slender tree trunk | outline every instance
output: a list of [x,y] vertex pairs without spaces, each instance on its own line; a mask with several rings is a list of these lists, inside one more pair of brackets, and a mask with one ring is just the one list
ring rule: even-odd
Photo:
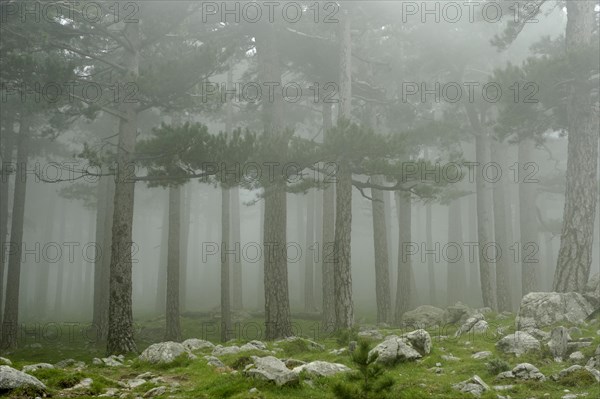
[[[389,266],[387,240],[387,232],[385,214],[384,193],[380,190],[372,189],[372,201],[371,201],[373,220],[375,267],[376,291],[377,313],[377,323],[389,323],[391,318],[391,307]],[[383,180],[382,176],[374,176],[372,180],[374,184],[383,185]]]
[[[482,305],[482,297],[478,258],[478,252],[473,253],[468,255],[470,264],[469,283],[470,290],[469,303],[473,306],[478,306]],[[477,200],[476,195],[470,195],[468,201],[468,206],[469,242],[477,242]]]
[[[314,276],[313,259],[309,251],[303,251],[305,260],[304,293],[304,310],[307,312],[311,312],[315,311],[314,284]],[[307,213],[305,245],[304,248],[307,249],[314,242],[314,237],[315,192],[311,189],[307,194],[306,207]]]
[[[505,183],[504,178],[499,178],[501,179],[493,184],[493,207],[495,244],[497,249],[495,258],[496,274],[496,283],[497,303],[498,311],[512,311],[510,284],[511,280],[511,255],[509,251],[510,244],[508,240],[507,217],[508,210],[506,201],[507,197],[505,190]],[[493,154],[492,161],[500,165],[504,164],[503,160],[507,159],[507,153],[505,145],[501,143],[492,142],[491,153]]]
[[18,341],[19,306],[20,286],[21,260],[23,241],[23,233],[27,178],[27,168],[29,140],[29,132],[30,128],[29,124],[28,117],[22,113],[20,119],[20,126],[17,141],[17,164],[15,178],[14,197],[11,221],[11,237],[10,241],[13,248],[10,252],[9,256],[5,304],[2,335],[2,348],[7,349],[16,348]]
[[[138,111],[135,103],[123,102],[121,109],[124,116],[119,120],[116,185],[115,189],[112,234],[112,243],[110,272],[109,325],[107,341],[107,353],[114,354],[133,352],[137,351],[134,339],[132,305],[132,232],[135,182],[132,178],[132,171],[136,172],[131,160],[135,151]],[[140,46],[139,23],[128,23],[124,29],[124,40],[130,44],[129,48],[124,48],[122,63],[127,70],[123,81],[130,82],[137,82],[139,63],[139,50]]]
[[[518,157],[519,173],[518,177],[519,199],[519,208],[520,216],[519,220],[520,234],[520,254],[526,246],[531,245],[538,246],[538,233],[536,211],[536,187],[532,181],[528,181],[527,163],[532,161],[532,155],[534,147],[534,140],[524,139],[519,142],[518,151]],[[522,297],[530,292],[534,292],[538,291],[538,283],[536,277],[536,271],[537,265],[529,261],[523,256],[520,257],[521,273]]]
[[[270,340],[291,335],[291,328],[288,282],[287,253],[286,249],[287,241],[287,212],[286,183],[281,172],[276,172],[272,179],[265,184],[264,239],[264,274],[266,338]],[[259,74],[261,82],[267,82],[281,84],[281,74],[274,26],[265,24],[257,36],[257,45],[259,61]],[[280,159],[285,156],[288,140],[283,138],[283,113],[281,92],[275,89],[275,96],[262,102],[265,131],[266,135],[272,137],[273,158]]]
[[[263,250],[263,256],[261,257],[262,265],[260,262],[258,265],[257,293],[257,309],[261,310],[265,310],[265,291],[264,282],[265,278],[264,273],[264,247]],[[259,203],[260,212],[259,223],[259,236],[262,241],[264,234],[264,221],[265,217],[264,206],[264,200]]]
[[585,62],[587,53],[592,51],[594,30],[597,26],[595,9],[596,3],[592,1],[570,1],[566,3],[568,18],[566,30],[566,48],[567,56],[575,75],[571,85],[571,94],[567,110],[568,122],[568,145],[565,200],[560,246],[554,280],[553,289],[558,292],[583,291],[589,277],[592,259],[594,226],[598,192],[598,182],[597,178],[599,134],[597,105],[592,103],[589,80],[590,69],[582,67],[581,62]]
[[[55,289],[53,312],[55,318],[61,317],[63,314],[64,291],[65,270],[64,257],[61,257],[55,265],[57,272],[56,271],[57,279]],[[64,202],[60,207],[60,211],[61,217],[59,218],[60,222],[60,227],[58,236],[60,241],[58,242],[66,242],[66,221],[67,217]]]
[[[235,186],[230,189],[231,213],[231,241],[232,245],[241,247],[240,216],[240,194],[239,187]],[[232,305],[233,309],[243,309],[243,289],[242,260],[241,256],[235,256],[232,260],[232,287],[233,285]]]
[[9,242],[9,236],[8,221],[10,174],[11,172],[7,166],[12,162],[13,158],[14,126],[14,120],[11,114],[3,115],[2,125],[0,125],[0,131],[2,139],[2,143],[1,152],[4,165],[0,165],[2,173],[0,175],[0,335],[1,337],[4,305],[5,290],[4,289],[5,283],[4,279],[6,268],[6,247],[5,243]]
[[[335,186],[331,177],[325,175],[325,186],[323,194],[322,240],[320,250],[320,255],[322,262],[322,326],[324,331],[329,332],[335,330],[335,306],[334,283],[334,255],[333,257],[335,234]],[[323,103],[322,107],[323,111],[323,126],[325,141],[328,135],[328,131],[332,128],[332,108],[330,103]]]
[[322,292],[323,288],[322,277],[322,260],[321,258],[322,254],[320,251],[322,241],[322,227],[318,222],[323,220],[323,197],[320,191],[316,190],[314,192],[315,200],[315,204],[314,208],[315,212],[315,220],[314,237],[313,242],[307,244],[309,250],[307,255],[312,259],[314,270],[313,272],[314,276],[314,300],[313,300],[316,311],[321,311],[322,303]]
[[[37,318],[40,320],[44,320],[48,318],[48,313],[49,309],[48,304],[48,293],[50,268],[52,267],[50,262],[46,259],[40,264],[40,268],[37,272],[36,281],[37,281],[35,293],[36,298],[34,302],[36,307]],[[47,240],[54,237],[54,218],[56,215],[56,202],[53,198],[49,200],[44,229],[44,234],[43,238]]]
[[159,256],[159,261],[157,277],[156,298],[155,308],[158,315],[162,315],[165,308],[166,307],[167,285],[165,277],[167,275],[168,263],[168,247],[169,225],[169,206],[168,191],[166,196],[164,205],[161,233],[161,238]]
[[181,335],[179,301],[180,295],[179,289],[180,281],[179,277],[180,271],[180,244],[181,222],[181,187],[169,187],[169,222],[167,275],[166,276],[167,285],[166,304],[166,327],[165,340],[170,341],[181,341]]
[[398,249],[398,263],[396,303],[394,317],[394,322],[398,325],[401,323],[403,314],[409,310],[411,303],[413,278],[411,257],[405,252],[412,241],[411,226],[412,226],[411,213],[411,199],[406,193],[400,192],[396,192],[395,194],[399,232]]
[[179,290],[180,292],[179,307],[181,312],[185,312],[187,303],[187,288],[189,264],[188,263],[188,253],[190,232],[191,218],[190,207],[191,209],[191,195],[192,189],[190,185],[185,185],[180,189],[184,192],[181,197],[182,207],[181,219],[182,223],[181,228],[180,255],[180,286]]
[[[335,299],[336,329],[343,329],[352,328],[354,321],[354,313],[352,295],[351,250],[352,195],[352,173],[349,164],[340,158],[337,165],[336,184],[336,208],[334,254],[334,289]],[[340,118],[350,119],[351,113],[351,85],[352,81],[351,70],[351,59],[352,53],[351,48],[350,17],[348,11],[344,9],[344,13],[341,17],[340,32],[340,95],[339,114]]]
[[[478,252],[478,256],[480,269],[480,279],[483,302],[484,306],[497,309],[496,297],[492,278],[493,260],[487,253],[487,245],[493,242],[493,222],[491,212],[491,196],[489,184],[483,174],[481,166],[476,173],[477,209]],[[475,139],[476,143],[476,158],[479,165],[482,166],[489,164],[490,160],[488,138],[483,134],[478,134]]]
[[227,186],[220,189],[222,194],[221,219],[221,281],[220,306],[221,308],[221,342],[227,342],[231,337],[231,306],[230,283],[230,264],[228,251],[232,248],[230,240],[230,190]]
[[448,207],[448,249],[445,253],[447,258],[448,264],[447,289],[448,300],[447,301],[448,305],[452,305],[459,301],[463,302],[467,302],[468,297],[465,264],[464,244],[462,228],[462,223],[461,198],[453,200]]
[[[429,284],[429,300],[431,305],[438,305],[437,290],[435,282],[435,275],[434,258],[431,254],[427,254],[428,286]],[[427,249],[432,250],[434,246],[432,230],[432,206],[429,202],[425,206],[425,210],[426,220],[425,224],[426,236],[426,243]]]

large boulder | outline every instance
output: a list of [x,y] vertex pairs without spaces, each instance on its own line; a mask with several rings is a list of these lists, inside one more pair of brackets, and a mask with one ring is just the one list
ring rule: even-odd
[[460,391],[464,393],[468,393],[476,397],[480,397],[483,392],[491,390],[490,388],[479,376],[475,375],[468,380],[466,380],[452,386],[455,389]]
[[508,335],[504,337],[496,343],[496,347],[501,351],[505,353],[510,353],[514,354],[518,356],[527,352],[536,350],[540,350],[540,342],[535,338],[529,334],[522,331],[518,331],[513,334]]
[[378,355],[376,362],[377,363],[388,365],[392,365],[402,361],[413,360],[423,357],[422,355],[409,344],[408,345],[407,340],[396,336],[392,336],[376,346],[369,352],[369,356],[373,356],[376,352]]
[[583,296],[596,308],[600,308],[600,272],[590,277],[585,288]]
[[35,364],[27,365],[22,368],[22,371],[29,374],[38,370],[45,369],[52,369],[56,368],[51,364],[45,363],[37,363]]
[[248,366],[244,373],[246,375],[253,378],[274,382],[278,386],[286,385],[296,383],[299,381],[299,374],[288,369],[283,361],[272,356],[261,357],[253,356],[252,357],[253,364]]
[[488,325],[484,318],[483,314],[480,313],[476,313],[469,317],[468,317],[458,330],[457,330],[454,337],[458,337],[469,332],[474,333],[482,333],[486,331],[488,327]]
[[465,322],[475,311],[459,301],[455,304],[446,308],[444,312],[443,319],[444,323],[448,324],[452,324],[461,323]]
[[213,344],[209,341],[204,340],[195,338],[191,338],[186,340],[182,342],[182,344],[188,351],[192,352],[201,350],[206,349],[210,349],[214,348],[215,345]]
[[169,341],[154,344],[145,349],[139,357],[140,360],[154,364],[167,364],[172,362],[180,356],[185,355],[191,357],[190,353],[184,345],[180,343]]
[[405,334],[401,336],[401,337],[422,355],[426,355],[431,352],[432,342],[430,334],[426,330],[420,329]]
[[336,363],[331,363],[323,361],[314,361],[312,362],[295,367],[292,371],[296,373],[299,373],[303,371],[310,375],[325,377],[334,375],[342,372],[346,372],[351,370],[350,368],[342,364]]
[[422,328],[426,328],[443,325],[444,310],[430,305],[422,305],[411,311],[405,312],[402,317],[402,324],[407,327],[420,329]]
[[0,394],[8,392],[17,389],[30,389],[42,392],[47,389],[45,385],[35,377],[6,365],[2,365],[0,368]]
[[594,306],[579,293],[573,292],[562,293],[552,292],[532,292],[523,297],[516,320],[516,326],[518,330],[530,328],[549,326],[561,322],[576,323],[580,323],[593,312]]
[[538,368],[529,363],[521,363],[516,366],[510,371],[505,372],[501,373],[497,376],[497,379],[509,379],[530,380],[545,381],[546,377],[540,372]]

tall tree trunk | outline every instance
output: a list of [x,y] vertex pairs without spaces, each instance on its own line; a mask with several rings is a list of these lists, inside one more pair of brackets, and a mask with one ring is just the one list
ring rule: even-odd
[[[469,285],[470,289],[469,296],[470,299],[468,303],[474,306],[478,306],[482,305],[482,297],[478,258],[478,254],[476,251],[471,258],[469,254],[470,269],[469,278]],[[468,201],[468,223],[469,241],[476,242],[478,234],[477,229],[477,199],[476,195],[470,195]]]
[[[354,322],[354,313],[352,295],[351,250],[352,195],[352,177],[351,166],[341,158],[337,162],[336,187],[336,208],[334,254],[334,289],[335,299],[336,329],[346,329],[352,327]],[[351,99],[352,95],[351,88],[352,81],[351,70],[351,60],[352,52],[351,48],[350,15],[346,9],[341,17],[340,32],[340,92],[339,117],[350,120],[351,112]]]
[[[287,221],[286,183],[281,172],[275,174],[272,180],[265,183],[264,240],[264,274],[266,338],[270,340],[291,335],[291,328],[288,282],[287,253],[286,251],[287,237],[286,227]],[[276,83],[281,87],[281,74],[274,26],[265,24],[257,36],[257,45],[259,61],[259,77],[262,82]],[[284,157],[287,149],[287,139],[283,139],[283,115],[282,98],[280,90],[275,90],[275,96],[262,102],[265,131],[265,135],[272,137],[272,156],[277,159]]]
[[[496,248],[500,248],[496,252],[495,260],[496,272],[496,284],[497,306],[498,311],[512,311],[510,284],[511,280],[511,255],[509,251],[510,244],[508,240],[507,219],[508,221],[507,196],[505,190],[505,178],[499,178],[501,179],[493,184],[493,200],[494,232]],[[502,166],[507,156],[506,146],[502,143],[498,143],[492,140],[491,153],[493,154],[492,161]]]
[[222,196],[221,209],[221,291],[220,296],[221,318],[221,341],[226,342],[231,338],[230,334],[231,330],[231,306],[230,283],[230,264],[228,251],[232,249],[230,238],[230,189],[224,185],[221,189]]
[[[53,312],[55,318],[61,317],[63,313],[64,291],[65,270],[64,257],[62,257],[56,264],[56,274],[57,278],[55,287]],[[60,207],[60,226],[58,235],[60,242],[66,242],[66,222],[67,216],[64,203],[62,203]]]
[[168,247],[169,225],[169,206],[168,191],[163,206],[163,214],[161,232],[161,236],[159,256],[159,262],[157,276],[156,296],[155,297],[155,308],[158,315],[162,315],[165,309],[167,292],[165,275],[167,275],[168,263]]
[[488,137],[480,131],[475,137],[476,145],[476,160],[481,167],[477,168],[476,175],[477,207],[478,256],[480,269],[480,278],[482,297],[484,306],[497,309],[496,297],[492,277],[492,273],[493,263],[486,250],[488,245],[493,242],[493,222],[491,212],[491,196],[489,184],[483,174],[482,167],[489,164],[490,160]]
[[[435,277],[434,258],[431,254],[427,254],[427,268],[428,274],[429,296],[429,300],[431,305],[438,305],[437,291],[435,281]],[[426,246],[428,250],[432,250],[434,246],[432,228],[432,206],[429,202],[425,205],[426,223],[425,221],[426,239]]]
[[[325,187],[323,191],[322,232],[322,240],[320,250],[320,255],[322,262],[322,327],[324,331],[329,332],[335,330],[335,306],[334,283],[334,259],[335,219],[335,187],[330,177],[325,174]],[[325,140],[327,139],[328,133],[332,126],[332,107],[330,103],[323,102],[322,108],[323,112],[323,128]]]
[[[264,268],[264,251],[262,258],[261,256],[262,263],[258,264],[257,294],[257,309],[261,310],[265,310],[265,305]],[[264,206],[264,200],[259,203],[260,212],[259,221],[259,236],[262,241],[264,234],[264,221],[265,217]]]
[[[136,104],[129,102],[123,102],[121,109],[123,116],[119,121],[116,183],[114,201],[110,274],[109,325],[107,341],[107,352],[111,354],[118,354],[137,351],[134,339],[132,304],[132,232],[135,182],[132,178],[132,157],[135,151],[138,111]],[[139,70],[139,50],[140,46],[139,23],[128,23],[124,29],[124,40],[129,43],[129,47],[123,48],[123,54],[122,64],[127,70],[123,80],[132,83],[137,82]]]
[[403,314],[409,310],[411,303],[413,278],[411,256],[404,253],[412,241],[411,226],[412,226],[411,209],[411,197],[406,193],[396,191],[395,196],[397,212],[397,217],[399,229],[398,252],[398,264],[396,302],[394,317],[394,322],[398,325],[401,323]]
[[[239,187],[235,186],[230,189],[231,221],[231,242],[233,246],[239,246],[241,249],[240,202],[240,194]],[[242,258],[241,256],[234,256],[231,263],[232,269],[232,288],[233,286],[232,305],[233,309],[243,309],[243,289]]]
[[180,255],[180,284],[179,307],[181,312],[186,311],[187,299],[187,288],[189,264],[188,263],[188,254],[191,219],[191,215],[190,211],[191,207],[192,192],[192,188],[189,184],[182,186],[183,195],[181,195],[182,204],[181,221],[182,221],[181,228]]
[[180,281],[179,277],[180,271],[180,244],[181,222],[181,187],[169,187],[169,223],[167,272],[166,279],[167,283],[166,304],[166,327],[165,340],[170,341],[181,341],[181,335],[179,301],[180,295],[179,289]]
[[18,339],[19,307],[21,260],[23,241],[23,233],[27,178],[27,168],[29,140],[29,132],[30,128],[29,123],[28,116],[21,113],[19,132],[17,140],[17,164],[15,178],[14,197],[11,224],[11,237],[10,241],[13,248],[9,255],[5,303],[2,336],[2,348],[7,349],[16,348]]
[[6,267],[6,258],[5,243],[9,242],[9,235],[8,222],[10,174],[11,172],[7,166],[12,162],[13,158],[14,126],[14,121],[12,113],[2,114],[2,123],[0,126],[0,132],[2,139],[1,153],[4,164],[0,166],[2,172],[0,176],[0,335],[1,337],[5,292],[4,288],[5,284],[4,278]]
[[309,251],[307,255],[311,257],[314,269],[313,273],[314,277],[314,297],[313,301],[316,311],[321,311],[322,301],[322,292],[323,288],[322,277],[322,262],[320,249],[323,241],[322,236],[322,227],[318,222],[323,220],[323,197],[319,190],[314,190],[315,204],[314,208],[315,212],[315,216],[314,237],[313,242],[307,244]]
[[[391,305],[389,277],[389,266],[387,240],[387,235],[384,194],[381,190],[372,189],[372,201],[371,201],[373,220],[375,268],[377,314],[377,323],[389,323],[391,316]],[[383,180],[382,176],[374,176],[372,180],[374,184],[383,185]]]
[[590,69],[582,67],[581,62],[586,62],[586,53],[593,51],[592,44],[596,22],[595,1],[570,1],[565,3],[567,7],[566,48],[567,56],[575,75],[571,85],[570,101],[567,109],[568,121],[568,145],[565,200],[560,246],[554,280],[553,289],[558,292],[577,291],[581,292],[585,287],[589,276],[591,265],[595,216],[598,193],[598,182],[597,178],[599,137],[598,130],[598,115],[591,98],[589,80]]
[[[468,292],[466,291],[467,283],[465,264],[464,244],[462,228],[462,222],[461,199],[459,198],[451,202],[448,208],[448,249],[446,253],[448,264],[447,289],[447,302],[449,306],[459,301],[463,302],[467,302],[468,298]],[[454,250],[450,247],[457,246]]]
[[[304,252],[305,263],[304,290],[304,310],[307,312],[311,312],[315,311],[314,284],[314,269],[313,267],[314,263],[313,258],[308,250],[302,252]],[[306,207],[307,212],[305,244],[304,248],[307,249],[313,243],[314,239],[315,190],[310,189],[307,194]]]
[[[534,147],[534,141],[529,139],[524,139],[519,142],[518,149],[518,157],[519,173],[518,178],[519,200],[519,212],[520,216],[519,221],[521,255],[524,247],[530,244],[538,246],[538,233],[536,211],[536,186],[527,180],[527,169],[526,164],[532,161],[532,155]],[[521,273],[522,297],[530,292],[534,292],[538,291],[538,283],[536,277],[536,271],[537,265],[529,261],[523,256],[520,257]]]
[[[36,281],[35,297],[36,315],[39,320],[46,320],[48,317],[48,309],[49,311],[48,300],[49,274],[51,267],[51,263],[46,259],[44,259],[37,272]],[[56,202],[53,197],[49,200],[44,229],[43,238],[44,239],[54,238],[54,218],[56,215]]]

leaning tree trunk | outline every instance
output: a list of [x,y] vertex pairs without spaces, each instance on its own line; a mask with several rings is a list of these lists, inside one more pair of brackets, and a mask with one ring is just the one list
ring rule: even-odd
[[[354,313],[352,295],[351,255],[352,192],[352,178],[351,165],[340,158],[337,165],[336,184],[336,210],[334,252],[334,289],[335,301],[336,329],[343,329],[352,328],[354,321]],[[351,87],[352,80],[351,71],[351,46],[350,17],[346,9],[341,19],[340,32],[340,91],[339,118],[350,119],[351,111],[351,98],[352,94]]]
[[26,115],[21,114],[19,132],[17,140],[17,164],[16,168],[13,207],[11,221],[11,242],[15,250],[11,251],[9,255],[5,303],[2,336],[2,349],[9,349],[17,347],[18,335],[20,282],[24,219],[25,203],[26,196],[29,129],[29,121]]
[[167,285],[166,300],[166,326],[165,341],[181,341],[180,312],[179,306],[180,292],[180,244],[181,222],[181,187],[169,187],[169,223],[167,273],[166,278]]
[[[333,254],[335,234],[335,187],[332,180],[326,173],[324,178],[328,181],[324,182],[325,187],[323,191],[322,212],[322,243],[320,249],[320,256],[322,260],[322,327],[325,332],[332,332],[335,328],[335,307],[334,284],[334,263]],[[332,109],[331,104],[324,102],[322,106],[323,112],[323,122],[324,140],[327,140],[328,133],[332,126]]]
[[565,200],[560,246],[554,280],[553,289],[558,292],[577,291],[581,292],[585,287],[589,276],[591,265],[595,216],[598,193],[597,169],[598,165],[598,115],[597,104],[592,103],[589,81],[590,68],[585,67],[587,63],[587,53],[597,51],[592,48],[596,21],[595,2],[591,1],[566,1],[568,19],[566,30],[566,53],[574,75],[571,85],[571,94],[567,110],[568,122],[568,145]]
[[[388,249],[387,244],[387,232],[385,214],[384,193],[380,190],[372,189],[372,201],[371,201],[373,220],[375,267],[377,318],[377,323],[389,323],[391,316],[391,301],[390,294]],[[373,184],[382,185],[383,181],[382,176],[373,176]]]
[[[313,258],[308,251],[305,251],[304,258],[305,258],[304,295],[304,310],[307,312],[313,312],[315,309],[314,286],[314,263]],[[306,226],[305,249],[312,245],[314,238],[315,193],[312,189],[307,192],[308,197],[306,203],[307,217]]]
[[[511,274],[510,270],[511,264],[509,249],[510,245],[508,240],[507,221],[507,209],[504,177],[493,184],[493,201],[494,233],[496,248],[500,248],[496,252],[495,261],[496,269],[496,289],[497,307],[498,311],[512,311],[510,281],[511,283]],[[493,155],[492,161],[500,165],[507,159],[506,148],[503,143],[492,142],[491,151]]]
[[[113,354],[119,354],[136,351],[134,336],[132,306],[132,233],[135,183],[132,174],[132,157],[135,151],[138,112],[136,104],[124,101],[120,109],[123,114],[119,121],[116,181],[115,187],[110,272],[109,317],[109,324],[107,342],[107,352]],[[123,54],[122,64],[127,68],[123,81],[136,83],[139,71],[139,50],[140,46],[139,23],[128,23],[124,29],[124,40],[129,43],[128,47],[123,48]]]
[[[493,309],[497,309],[496,297],[492,277],[493,260],[488,255],[486,246],[493,242],[493,222],[491,212],[491,196],[489,184],[483,176],[483,172],[481,168],[477,168],[476,175],[477,210],[478,255],[480,270],[480,280],[483,303],[485,307],[489,307]],[[489,164],[490,158],[488,140],[487,136],[480,131],[475,137],[476,145],[476,160],[480,166]]]
[[408,193],[395,192],[398,225],[399,229],[398,250],[398,267],[397,280],[396,303],[394,317],[395,324],[400,325],[404,313],[410,309],[413,285],[412,263],[410,255],[405,253],[412,239],[411,228],[412,224],[411,211],[411,199]]
[[[533,139],[524,139],[519,142],[518,149],[518,157],[519,173],[518,178],[519,200],[519,220],[521,253],[526,246],[531,244],[539,247],[538,242],[538,233],[536,211],[536,187],[531,181],[527,181],[527,169],[526,164],[532,160],[532,156],[534,145]],[[522,256],[519,260],[521,264],[521,273],[522,297],[530,292],[534,292],[538,291],[538,282],[536,276],[536,264]]]
[[220,273],[221,283],[220,301],[221,313],[221,324],[220,329],[222,342],[226,342],[230,339],[231,325],[231,306],[230,283],[230,265],[228,252],[231,248],[230,235],[230,189],[224,185],[221,189],[222,196],[221,207],[221,269]]
[[[287,239],[287,212],[286,181],[279,170],[265,185],[264,238],[264,275],[266,339],[270,340],[291,335],[291,329],[288,282],[287,253],[286,249]],[[259,61],[259,75],[262,82],[276,83],[278,88],[281,84],[280,60],[278,56],[275,30],[273,26],[265,24],[257,36],[257,46]],[[274,97],[262,102],[265,134],[271,137],[273,159],[284,159],[287,148],[287,140],[283,136],[283,108],[281,92],[276,89]]]

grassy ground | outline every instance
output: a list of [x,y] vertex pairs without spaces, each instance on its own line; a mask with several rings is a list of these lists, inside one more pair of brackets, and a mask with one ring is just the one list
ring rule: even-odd
[[[181,360],[167,367],[156,367],[139,362],[134,355],[129,355],[125,366],[116,368],[91,365],[92,357],[103,357],[103,349],[93,345],[80,334],[63,334],[52,342],[41,340],[42,348],[24,348],[4,356],[12,360],[13,366],[18,369],[25,365],[40,362],[54,363],[67,358],[85,361],[88,366],[81,371],[56,369],[38,371],[33,374],[46,384],[54,397],[92,398],[111,387],[119,388],[119,381],[127,380],[147,371],[179,385],[174,393],[169,392],[157,398],[171,397],[195,399],[232,398],[260,399],[281,398],[333,398],[332,389],[334,382],[344,380],[344,376],[306,380],[302,378],[298,386],[278,387],[269,383],[251,380],[238,373],[220,371],[206,364],[203,355],[210,354],[210,350],[199,353],[196,360]],[[433,352],[419,361],[399,364],[386,370],[395,381],[392,398],[440,398],[455,399],[473,397],[454,390],[451,386],[476,374],[490,385],[514,385],[513,389],[501,392],[487,392],[482,398],[496,398],[498,393],[516,398],[560,398],[567,393],[587,393],[590,399],[600,397],[600,386],[584,378],[577,378],[556,382],[549,379],[543,383],[498,381],[493,380],[498,371],[489,371],[486,365],[493,357],[501,367],[503,361],[511,368],[522,362],[532,363],[547,377],[571,365],[568,361],[555,364],[547,351],[516,357],[499,353],[494,347],[499,337],[495,334],[498,328],[504,329],[502,336],[514,330],[514,318],[502,320],[489,313],[486,318],[490,324],[489,333],[452,338],[455,327],[429,330],[433,340]],[[298,320],[296,326],[298,334],[318,341],[327,348],[323,351],[310,351],[298,344],[280,345],[283,351],[275,355],[280,358],[293,358],[305,361],[320,360],[345,364],[352,367],[349,355],[333,355],[328,351],[345,346],[345,342],[353,335],[335,336],[319,330],[317,321]],[[213,321],[201,318],[183,318],[184,336],[208,339],[217,343],[218,327]],[[160,342],[162,337],[163,320],[148,320],[140,323],[138,346],[141,351],[152,342]],[[240,343],[259,338],[260,318],[244,321],[237,331]],[[582,336],[595,338],[591,346],[581,350],[588,360],[600,342],[600,337],[595,333],[599,326],[592,325],[581,328]],[[232,369],[242,370],[247,356],[265,354],[244,352],[236,355],[222,356],[221,360]],[[87,377],[92,378],[94,383],[88,392],[65,394],[63,390]],[[149,382],[133,390],[131,397],[141,396],[155,385]],[[477,360],[470,358],[473,353],[486,350],[493,352],[492,358]],[[462,359],[456,362],[443,360],[442,356],[451,354]],[[392,328],[382,330],[382,334],[399,334],[404,332]],[[435,371],[437,362],[442,364],[440,374]],[[249,393],[250,388],[257,388],[259,393]],[[19,397],[13,392],[11,397]],[[451,337],[443,339],[440,335]]]

